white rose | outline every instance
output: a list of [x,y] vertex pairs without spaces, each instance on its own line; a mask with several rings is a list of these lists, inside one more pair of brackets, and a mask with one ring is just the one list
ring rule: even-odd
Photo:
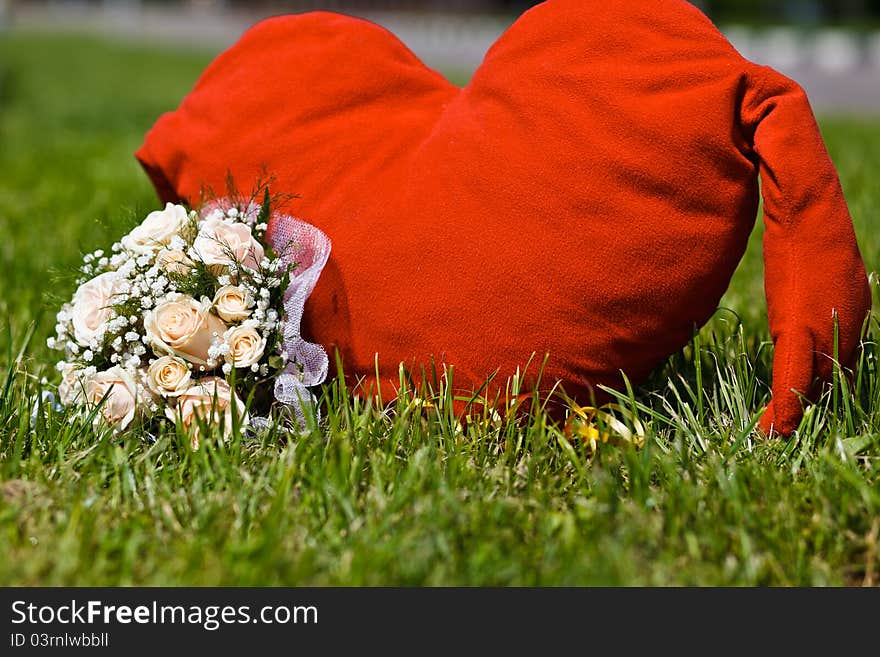
[[79,403],[83,399],[84,389],[84,383],[82,375],[83,370],[77,367],[72,363],[65,363],[61,371],[62,379],[58,387],[59,397],[61,402],[64,406],[68,406]]
[[251,310],[256,303],[253,297],[246,289],[232,285],[228,285],[218,289],[214,297],[213,304],[219,316],[228,322],[234,322],[244,320],[251,314]]
[[101,418],[121,429],[125,429],[134,418],[137,407],[137,385],[130,375],[122,368],[117,365],[108,370],[97,373],[87,379],[84,384],[86,401],[90,404],[96,406],[107,397],[102,405],[97,419]]
[[146,379],[148,388],[161,397],[172,397],[181,395],[190,386],[191,378],[191,371],[185,360],[174,356],[162,356],[154,361],[148,369]]
[[158,252],[156,259],[156,264],[167,272],[181,275],[185,275],[189,274],[194,264],[190,258],[181,250],[177,249],[163,249]]
[[210,312],[210,301],[199,302],[187,295],[178,299],[164,302],[145,314],[144,325],[147,340],[155,350],[180,357],[192,363],[209,367],[216,366],[208,363],[208,351],[214,341],[219,341],[227,328],[224,322]]
[[164,210],[150,212],[143,222],[121,240],[123,247],[129,251],[141,255],[155,253],[168,244],[177,235],[190,219],[184,206],[167,203]]
[[236,262],[243,266],[253,270],[259,269],[259,262],[264,258],[264,250],[261,244],[252,237],[251,228],[243,223],[227,223],[214,217],[204,221],[201,225],[197,236],[193,244],[192,250],[199,259],[214,270],[218,271]]
[[120,293],[121,280],[119,274],[115,272],[106,272],[82,284],[76,291],[72,300],[70,311],[76,341],[83,346],[88,346],[90,341],[103,335],[112,311],[113,297]]
[[252,326],[238,326],[229,329],[224,335],[224,340],[229,347],[229,351],[224,358],[236,367],[249,367],[261,358],[265,349],[266,341]]
[[166,416],[184,429],[190,436],[192,449],[198,449],[201,437],[200,420],[209,426],[222,424],[222,434],[225,439],[230,436],[233,426],[233,411],[241,418],[241,424],[247,423],[248,419],[243,402],[234,393],[230,385],[224,379],[217,377],[205,377],[189,388],[177,399],[175,405],[166,407]]

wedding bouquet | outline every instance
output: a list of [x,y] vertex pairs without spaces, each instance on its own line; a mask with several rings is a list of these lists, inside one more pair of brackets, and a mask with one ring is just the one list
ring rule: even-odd
[[297,421],[314,398],[307,389],[324,381],[329,363],[323,348],[305,341],[299,333],[303,307],[330,253],[330,240],[315,227],[286,215],[275,215],[267,188],[261,203],[232,197],[211,201],[197,211],[171,203],[152,213],[107,251],[99,249],[84,256],[78,286],[71,300],[58,311],[55,335],[47,344],[65,355],[56,365],[62,376],[58,394],[63,405],[78,405],[120,432],[135,423],[173,422],[189,435],[194,448],[215,425],[226,438],[236,425],[266,426],[267,417],[254,417],[255,408],[285,407]]

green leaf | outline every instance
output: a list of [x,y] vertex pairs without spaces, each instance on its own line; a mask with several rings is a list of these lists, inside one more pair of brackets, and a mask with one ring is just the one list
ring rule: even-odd
[[268,223],[271,213],[271,199],[268,186],[264,190],[264,196],[263,201],[258,218],[257,223]]
[[843,446],[847,453],[854,456],[864,451],[869,447],[880,443],[880,434],[872,433],[855,436],[842,440]]

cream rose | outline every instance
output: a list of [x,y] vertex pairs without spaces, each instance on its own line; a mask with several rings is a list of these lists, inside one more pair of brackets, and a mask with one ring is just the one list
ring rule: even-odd
[[210,312],[210,301],[199,302],[190,297],[186,296],[162,303],[145,314],[144,325],[147,340],[155,350],[171,355],[176,355],[192,363],[210,368],[214,367],[217,363],[209,364],[208,352],[213,342],[221,340],[227,328],[224,322]]
[[213,305],[219,316],[228,322],[234,322],[244,320],[251,314],[251,310],[256,303],[253,297],[246,289],[232,285],[228,285],[217,290],[213,300]]
[[148,368],[146,378],[148,388],[154,393],[163,397],[174,397],[184,393],[190,385],[191,379],[191,371],[186,361],[181,358],[173,356],[162,356],[154,361]]
[[156,264],[167,272],[182,275],[189,274],[194,264],[190,258],[182,251],[178,249],[162,249],[157,253],[156,260]]
[[70,310],[75,340],[82,346],[88,346],[89,342],[100,337],[105,331],[106,325],[112,312],[113,297],[120,293],[121,280],[117,272],[106,272],[82,284],[74,294]]
[[265,349],[266,341],[255,328],[243,325],[231,328],[224,334],[224,340],[230,350],[225,356],[227,362],[231,363],[236,367],[249,367],[260,360]]
[[205,219],[201,226],[192,247],[193,251],[201,261],[216,271],[228,266],[236,262],[250,269],[256,270],[264,256],[264,250],[260,243],[252,237],[251,229],[248,225],[241,223],[228,223],[216,218]]
[[124,248],[136,254],[153,254],[169,244],[173,237],[177,236],[189,220],[188,214],[184,206],[167,203],[164,210],[150,212],[143,222],[122,239],[121,242]]
[[122,368],[117,365],[108,370],[97,373],[87,379],[84,383],[86,401],[90,404],[96,406],[103,400],[98,417],[103,419],[121,430],[126,428],[134,418],[137,408],[137,385],[131,376]]
[[241,424],[247,423],[248,419],[243,402],[234,393],[230,385],[224,379],[217,377],[205,377],[189,388],[178,398],[175,405],[166,407],[166,416],[184,429],[190,436],[192,449],[198,449],[201,438],[201,431],[198,418],[209,426],[222,424],[222,435],[225,439],[230,436],[233,426],[233,410],[241,419]]
[[62,379],[58,387],[59,396],[61,403],[65,406],[76,404],[82,401],[84,392],[84,382],[82,379],[83,370],[70,363],[65,363],[61,370]]

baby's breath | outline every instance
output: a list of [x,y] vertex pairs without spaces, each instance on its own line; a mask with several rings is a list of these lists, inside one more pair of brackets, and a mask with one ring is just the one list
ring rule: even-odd
[[[46,346],[64,354],[55,366],[64,378],[74,377],[67,389],[75,391],[65,404],[79,401],[89,379],[117,367],[132,381],[131,390],[138,403],[138,419],[149,423],[174,415],[175,397],[158,394],[150,370],[172,353],[178,364],[183,359],[190,387],[212,376],[225,377],[241,400],[253,398],[256,387],[270,382],[287,367],[290,358],[283,345],[283,301],[293,267],[285,254],[276,254],[266,239],[273,199],[262,186],[260,193],[236,203],[220,202],[202,215],[191,209],[180,215],[173,234],[132,241],[133,233],[105,249],[97,249],[83,255],[76,286],[80,287],[101,275],[112,271],[113,293],[100,308],[83,308],[76,296],[57,311],[55,333],[46,340]],[[195,300],[211,317],[212,326],[223,326],[225,331],[214,330],[204,354],[194,356],[186,352],[184,342],[170,347],[154,326],[163,306],[186,299]],[[263,248],[250,250],[247,266],[225,247],[229,263],[208,265],[193,246],[203,224],[208,221],[247,225],[251,237]],[[253,329],[258,336],[256,351],[250,351],[254,361],[236,371],[229,341],[235,327]],[[223,315],[232,321],[222,320],[211,304],[220,288],[237,285],[250,298],[241,314]],[[94,322],[94,316],[101,316],[100,324],[82,331],[83,322]],[[255,261],[255,251],[265,254]]]

